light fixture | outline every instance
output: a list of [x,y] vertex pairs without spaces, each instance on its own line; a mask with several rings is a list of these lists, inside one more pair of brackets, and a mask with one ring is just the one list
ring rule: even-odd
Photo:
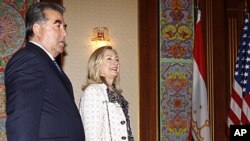
[[94,46],[99,47],[105,46],[110,44],[110,40],[108,36],[108,28],[106,27],[95,27],[93,30],[93,38],[92,36],[91,41],[92,41],[94,42]]

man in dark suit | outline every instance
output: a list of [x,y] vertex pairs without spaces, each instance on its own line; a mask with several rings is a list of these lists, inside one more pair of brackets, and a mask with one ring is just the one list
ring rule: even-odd
[[7,99],[6,107],[7,111],[7,115],[6,128],[8,141],[85,141],[84,131],[79,112],[74,100],[73,92],[71,82],[61,68],[53,62],[58,55],[63,52],[65,45],[66,28],[64,23],[63,14],[65,10],[62,6],[52,3],[38,2],[29,7],[26,16],[26,35],[28,42],[25,47],[21,49],[11,58],[6,67],[5,80]]

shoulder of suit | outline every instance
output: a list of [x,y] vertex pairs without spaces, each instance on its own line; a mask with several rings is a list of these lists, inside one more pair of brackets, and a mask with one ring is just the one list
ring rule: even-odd
[[31,45],[36,46],[30,43],[27,43],[26,46],[20,49],[16,52],[15,53],[12,57],[13,58],[17,57],[17,58],[21,56],[21,57],[25,56],[26,57],[33,57],[37,56],[35,52],[35,51],[34,47],[30,47],[33,46]]
[[106,88],[107,90],[107,86],[105,84],[101,83],[102,84],[91,84],[84,90],[83,95],[92,95],[93,96],[94,95],[98,97],[101,95],[107,95]]
[[107,86],[103,83],[99,84],[91,84],[85,89],[102,89],[106,90]]
[[17,51],[11,58],[8,62],[8,64],[14,63],[15,64],[19,64],[17,65],[23,64],[19,62],[21,62],[26,63],[35,62],[36,58],[37,59],[35,54],[32,52],[26,49],[26,48],[27,47],[23,48]]
[[85,98],[85,100],[90,98],[93,99],[100,101],[103,101],[107,99],[107,90],[106,92],[107,86],[104,84],[90,84],[83,92],[81,100],[83,98],[84,100]]

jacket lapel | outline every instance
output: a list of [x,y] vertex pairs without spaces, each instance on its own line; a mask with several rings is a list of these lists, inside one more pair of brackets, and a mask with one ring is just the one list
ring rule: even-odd
[[39,47],[34,44],[29,42],[28,44],[27,42],[27,47],[34,51],[37,55],[45,61],[45,64],[46,62],[48,67],[49,65],[52,70],[61,81],[69,93],[72,98],[74,98],[73,94],[73,90],[72,85],[69,79],[64,72],[65,71],[60,72],[54,63],[45,51]]

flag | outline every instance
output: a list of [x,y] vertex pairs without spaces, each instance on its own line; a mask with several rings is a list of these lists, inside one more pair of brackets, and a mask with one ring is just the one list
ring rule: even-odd
[[250,124],[250,72],[250,26],[248,13],[246,13],[244,18],[244,22],[243,29],[240,41],[240,47],[238,51],[238,55],[236,61],[234,76],[233,82],[233,86],[231,95],[230,106],[228,114],[228,132],[230,128],[230,125],[237,125]]
[[200,20],[201,16],[201,12],[202,11],[198,10],[197,22],[195,28],[194,48],[193,49],[193,83],[192,104],[192,126],[191,124],[192,137],[194,141],[210,141],[210,127],[209,120],[208,107],[207,90],[205,80],[206,82],[206,76],[204,54],[203,48],[202,31],[202,24]]

